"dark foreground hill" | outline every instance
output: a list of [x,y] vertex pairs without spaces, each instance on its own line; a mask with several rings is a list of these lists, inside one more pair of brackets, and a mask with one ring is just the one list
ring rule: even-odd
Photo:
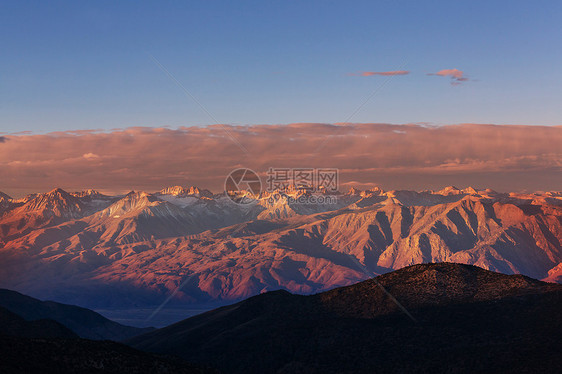
[[122,344],[109,341],[97,341],[81,339],[73,332],[62,324],[50,319],[44,319],[29,321],[4,308],[0,307],[0,373],[7,373],[11,374],[24,373],[28,374],[35,373],[41,374],[50,373],[149,373],[214,373],[214,371],[190,364],[178,358],[158,356],[131,348]]
[[189,364],[177,358],[158,356],[140,351],[121,344],[109,341],[94,341],[83,339],[38,339],[9,336],[0,336],[0,373],[19,374],[62,374],[87,373],[142,374],[146,373],[179,374],[194,374],[215,373],[215,371]]
[[[447,263],[412,266],[354,285],[311,296],[300,296],[281,291],[266,293],[227,307],[220,308],[129,340],[129,344],[138,349],[181,356],[189,361],[212,365],[228,373],[362,373],[415,372],[425,373],[504,372],[556,372],[562,365],[562,286],[544,283],[524,276],[494,273],[473,266]],[[397,301],[402,305],[409,315],[402,310]]]
[[123,325],[110,320],[91,310],[72,305],[63,304],[50,301],[43,301],[6,289],[0,289],[0,306],[20,316],[29,321],[48,319],[55,321],[67,327],[79,336],[83,338],[98,340],[122,340],[153,330],[150,328],[139,328]]
[[63,325],[55,321],[48,319],[43,319],[31,321],[28,321],[14,313],[4,308],[0,307],[0,335],[6,335],[33,338],[77,338],[77,335]]

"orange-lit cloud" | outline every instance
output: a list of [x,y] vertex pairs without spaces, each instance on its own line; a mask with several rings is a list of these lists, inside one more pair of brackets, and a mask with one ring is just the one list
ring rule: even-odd
[[363,76],[373,76],[377,75],[382,76],[389,76],[402,75],[406,75],[410,73],[411,72],[403,70],[400,70],[396,71],[376,72],[365,71],[367,72],[361,72],[360,75]]
[[442,76],[450,76],[456,79],[461,79],[463,76],[463,71],[461,71],[455,68],[456,69],[445,69],[435,73],[435,75]]
[[453,85],[457,85],[462,83],[463,82],[468,80],[468,78],[464,76],[464,72],[455,68],[453,69],[445,69],[441,70],[436,73],[429,73],[428,75],[440,76],[445,77],[450,77],[451,79],[451,84]]
[[[8,135],[0,145],[0,191],[15,195],[48,190],[56,186],[71,190],[94,188],[109,192],[124,192],[131,189],[154,191],[169,185],[195,185],[220,191],[229,172],[235,168],[248,167],[263,175],[271,167],[310,167],[339,168],[341,184],[346,188],[353,183],[362,186],[377,185],[383,188],[434,189],[448,185],[488,187],[500,190],[562,190],[562,127],[464,124],[438,127],[419,124],[392,125],[388,124],[340,124],[300,123],[285,125],[229,126],[215,125],[206,127],[158,128],[130,128],[104,132],[95,131],[63,132],[39,135]],[[247,154],[233,141],[232,136],[247,150]]]

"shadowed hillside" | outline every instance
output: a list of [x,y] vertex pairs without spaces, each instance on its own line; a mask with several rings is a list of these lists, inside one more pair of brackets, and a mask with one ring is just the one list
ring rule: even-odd
[[[143,350],[179,355],[195,362],[212,364],[228,373],[293,373],[480,372],[532,372],[551,371],[562,364],[560,337],[562,333],[562,286],[542,282],[518,275],[503,275],[467,265],[440,263],[413,266],[350,286],[311,296],[292,295],[285,291],[271,292],[191,318],[165,328],[131,339],[128,344]],[[408,310],[414,320],[410,319],[385,292],[380,285]]]
[[48,319],[41,319],[32,321],[28,321],[16,314],[4,308],[0,307],[0,335],[5,335],[32,338],[77,338],[77,335],[63,325],[55,321]]
[[109,341],[93,341],[82,339],[37,339],[9,336],[0,336],[0,372],[13,374],[34,373],[40,374],[79,373],[93,373],[140,374],[149,373],[168,374],[172,373],[185,374],[209,374],[216,371],[189,364],[177,358],[157,356],[136,350],[121,344]]
[[57,322],[71,330],[79,336],[83,338],[98,340],[122,340],[128,338],[150,331],[152,328],[139,328],[127,326],[114,322],[91,310],[72,305],[63,304],[50,301],[41,301],[14,291],[4,289],[0,289],[0,306],[30,321],[45,319],[49,319]]

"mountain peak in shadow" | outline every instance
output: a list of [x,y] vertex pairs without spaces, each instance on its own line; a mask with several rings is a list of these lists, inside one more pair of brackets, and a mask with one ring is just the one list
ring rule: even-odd
[[399,307],[396,302],[387,296],[381,287],[397,299],[406,309],[496,300],[517,296],[547,292],[562,289],[560,285],[546,283],[521,275],[507,275],[490,271],[471,265],[444,262],[414,265],[361,282],[351,286],[342,287],[316,295],[325,307],[343,316],[362,318],[370,318],[399,311]]
[[[129,342],[133,347],[158,353],[175,354],[191,361],[212,365],[227,372],[240,373],[329,373],[348,372],[361,373],[384,372],[455,372],[481,371],[510,372],[514,370],[512,358],[518,357],[518,370],[553,369],[554,362],[562,363],[559,353],[559,337],[562,332],[562,317],[559,312],[562,302],[562,286],[538,281],[524,276],[499,274],[473,266],[449,263],[415,265],[356,284],[309,296],[293,295],[285,291],[275,291],[252,297],[239,303],[214,310],[161,329],[133,338]],[[404,315],[397,302],[415,317],[415,322]]]

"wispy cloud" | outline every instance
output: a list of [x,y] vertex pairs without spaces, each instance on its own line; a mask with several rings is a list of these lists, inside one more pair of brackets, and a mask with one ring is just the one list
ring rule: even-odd
[[410,73],[410,71],[400,70],[396,70],[398,71],[393,71],[377,72],[367,71],[355,74],[353,75],[368,76],[391,76],[402,75],[406,75]]
[[[380,185],[384,188],[437,189],[447,185],[472,185],[503,190],[539,190],[559,189],[562,184],[562,127],[463,124],[447,126],[372,124],[344,124],[301,123],[284,125],[227,126],[246,148],[251,157],[241,158],[239,149],[219,126],[170,128],[130,128],[106,132],[62,132],[38,135],[7,135],[8,142],[0,143],[0,190],[12,195],[48,190],[55,186],[71,190],[94,188],[123,193],[129,189],[155,191],[167,185],[196,185],[220,191],[229,172],[238,167],[249,167],[259,173],[267,171],[268,167],[316,167],[339,168],[341,184]],[[318,155],[315,151],[327,138],[331,139]]]
[[464,72],[455,68],[456,69],[443,69],[433,75],[444,76],[449,76],[455,79],[462,79],[464,74]]
[[[443,69],[435,73],[429,73],[426,75],[432,76],[449,77],[451,85],[458,85],[469,80],[469,78],[465,75],[464,71],[454,68],[452,69]],[[395,71],[382,71],[378,72],[372,71],[367,71],[348,74],[355,76],[362,76],[366,77],[373,76],[391,76],[406,75],[410,74],[410,71],[402,70],[397,70]]]
[[444,69],[439,71],[435,73],[432,73],[426,74],[432,76],[450,77],[451,79],[451,84],[454,85],[458,85],[462,83],[463,82],[468,81],[468,79],[464,74],[464,72],[455,68],[453,69]]

